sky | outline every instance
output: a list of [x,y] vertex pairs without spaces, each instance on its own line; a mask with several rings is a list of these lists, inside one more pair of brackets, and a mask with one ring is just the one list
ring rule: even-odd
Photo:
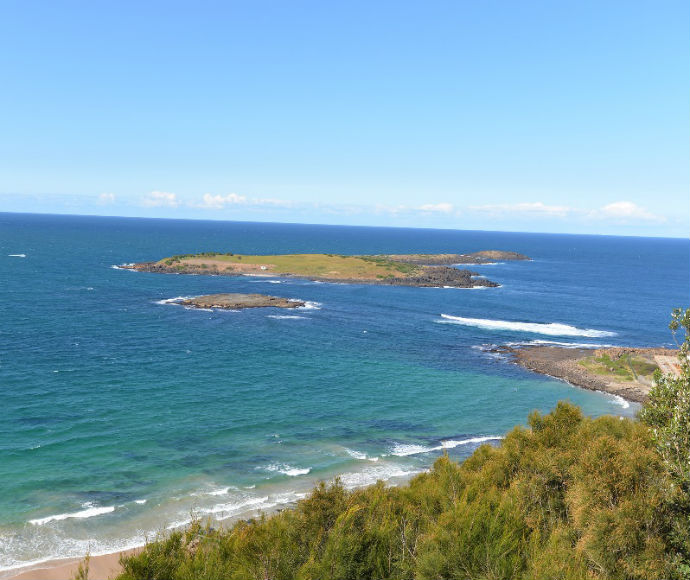
[[690,4],[685,1],[548,0],[290,1],[132,1],[0,0],[0,211],[575,233],[686,237],[690,236],[690,109]]

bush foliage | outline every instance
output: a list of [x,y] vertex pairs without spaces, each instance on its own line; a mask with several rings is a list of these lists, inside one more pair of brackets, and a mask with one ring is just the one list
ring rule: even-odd
[[387,487],[382,484],[348,492],[337,480],[331,485],[321,484],[292,510],[216,530],[196,522],[185,531],[177,531],[148,545],[141,554],[124,558],[121,579],[172,579],[471,578],[682,578],[687,560],[681,548],[688,540],[688,530],[681,525],[683,494],[656,448],[653,434],[642,422],[614,417],[587,418],[573,405],[561,403],[547,415],[531,414],[528,428],[516,427],[497,448],[485,444],[461,465],[442,455],[428,473],[421,474],[402,487]]
[[682,377],[656,376],[657,383],[638,421],[609,416],[593,419],[585,417],[577,407],[561,402],[550,414],[531,413],[527,428],[515,427],[498,447],[483,445],[461,465],[442,455],[429,472],[419,475],[403,487],[387,487],[382,483],[349,492],[337,480],[332,485],[320,484],[293,509],[216,530],[196,520],[188,529],[160,537],[135,556],[123,557],[120,580],[209,579],[370,579],[505,578],[690,579],[690,369],[686,357],[690,346],[690,310],[676,311],[670,328],[687,333],[681,351]]

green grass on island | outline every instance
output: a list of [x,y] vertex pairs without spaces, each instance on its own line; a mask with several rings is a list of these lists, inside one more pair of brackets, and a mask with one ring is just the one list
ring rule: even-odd
[[256,274],[287,274],[305,277],[342,279],[379,279],[405,277],[417,274],[421,270],[418,266],[378,256],[350,256],[329,254],[250,255],[209,253],[178,255],[160,260],[156,264],[170,268],[182,270],[189,268],[214,269],[223,272],[251,273]]
[[650,362],[640,357],[625,355],[618,358],[611,358],[608,354],[597,357],[588,357],[580,361],[579,364],[598,375],[611,377],[609,378],[620,381],[632,381],[636,380],[640,377],[652,382],[654,373],[658,369],[657,365]]

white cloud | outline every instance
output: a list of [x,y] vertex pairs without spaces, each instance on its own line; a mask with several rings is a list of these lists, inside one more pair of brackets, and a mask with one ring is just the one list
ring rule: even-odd
[[438,203],[436,204],[425,204],[418,207],[417,209],[426,212],[446,213],[446,214],[454,212],[454,208],[453,204],[447,203]]
[[112,193],[101,193],[98,197],[98,203],[101,205],[109,205],[114,203],[116,198],[116,196]]
[[513,204],[490,204],[478,206],[469,206],[471,210],[495,215],[502,214],[512,214],[534,216],[559,217],[565,217],[574,211],[572,207],[556,205],[548,205],[541,202],[525,202]]
[[296,206],[295,202],[288,200],[284,200],[273,198],[263,198],[259,199],[252,199],[251,203],[258,205],[289,208]]
[[367,213],[372,210],[376,214],[387,214],[400,217],[418,214],[450,214],[455,212],[455,207],[452,203],[425,204],[418,206],[397,205],[395,206],[382,204],[378,204],[374,206],[360,206],[360,213]]
[[665,218],[654,214],[632,202],[628,201],[618,201],[606,205],[592,213],[594,217],[614,218],[620,220],[637,220],[661,222],[665,221]]
[[295,202],[273,198],[247,198],[246,196],[233,193],[224,195],[218,194],[213,195],[208,193],[203,195],[201,202],[190,202],[188,205],[196,208],[214,210],[219,209],[223,209],[229,206],[236,206],[253,207],[268,206],[278,208],[288,208],[295,207]]
[[180,202],[175,193],[164,192],[160,191],[153,191],[142,199],[141,203],[145,207],[176,207],[180,205]]
[[222,209],[228,205],[243,205],[247,204],[247,197],[233,193],[222,195],[219,194],[213,195],[207,193],[202,196],[202,202],[198,203],[191,203],[192,206],[204,209]]
[[[374,213],[379,214],[383,213],[385,214],[398,215],[402,213],[408,212],[410,208],[404,205],[392,206],[387,205],[383,204],[376,204],[373,209]],[[367,206],[361,206],[361,210],[367,212]]]
[[511,204],[492,204],[477,206],[472,206],[468,209],[475,211],[488,214],[495,217],[566,218],[570,218],[582,221],[600,220],[624,224],[638,222],[651,222],[662,223],[666,221],[664,217],[653,214],[646,209],[630,201],[617,201],[596,209],[587,209],[556,205],[548,205],[541,202],[527,202]]

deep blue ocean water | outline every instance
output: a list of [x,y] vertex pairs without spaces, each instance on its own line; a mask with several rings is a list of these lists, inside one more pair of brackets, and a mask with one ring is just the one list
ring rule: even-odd
[[[690,293],[690,244],[689,240],[514,233],[9,214],[0,215],[0,570],[44,559],[113,551],[140,544],[159,530],[187,521],[191,512],[223,519],[295,501],[317,481],[340,475],[348,487],[383,479],[395,483],[429,467],[444,450],[461,460],[485,440],[495,441],[535,409],[547,412],[562,398],[579,404],[587,414],[634,415],[636,407],[609,395],[582,390],[526,371],[486,351],[487,345],[541,341],[642,346],[673,345],[668,325],[671,308],[688,305]],[[360,253],[469,252],[486,249],[515,250],[534,260],[473,267],[502,287],[472,290],[328,284],[297,280],[150,274],[114,269],[114,265],[200,251],[260,254],[303,252]],[[293,311],[257,309],[239,312],[199,311],[164,302],[173,297],[235,291],[268,293],[308,301],[308,308]]]

